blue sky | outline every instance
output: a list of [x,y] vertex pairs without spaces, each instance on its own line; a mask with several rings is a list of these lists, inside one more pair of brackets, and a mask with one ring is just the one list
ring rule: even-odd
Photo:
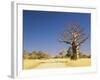
[[[59,40],[59,33],[61,33],[64,29],[64,25],[70,22],[75,22],[80,24],[84,29],[87,35],[88,33],[90,37],[90,26],[91,22],[90,23],[91,18],[91,14],[87,13],[76,13],[72,12],[74,13],[66,12],[57,12],[39,11],[23,10],[23,41],[24,39],[23,44],[24,50],[26,50],[30,52],[35,51],[41,51],[39,50],[47,52],[51,54],[56,54],[62,50],[69,47],[70,46],[63,43],[61,43],[57,40]],[[90,38],[81,46],[81,51],[85,52],[90,53]]]

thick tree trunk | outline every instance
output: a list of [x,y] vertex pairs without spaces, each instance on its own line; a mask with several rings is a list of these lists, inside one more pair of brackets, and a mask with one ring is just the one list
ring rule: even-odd
[[77,46],[76,51],[77,55],[77,59],[78,59],[80,54],[80,50],[79,46]]
[[72,54],[71,59],[76,60],[79,58],[79,52],[80,54],[79,48],[80,47],[76,45],[74,41],[72,44]]

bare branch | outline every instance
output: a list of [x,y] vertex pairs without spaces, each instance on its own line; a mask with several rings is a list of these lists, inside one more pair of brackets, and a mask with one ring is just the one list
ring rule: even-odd
[[89,38],[87,37],[81,41],[78,45],[79,46],[83,43]]
[[61,42],[68,44],[72,44],[70,42],[66,41],[58,41]]
[[60,40],[60,42],[65,42],[63,43],[71,44],[74,40],[75,44],[76,44],[80,45],[85,42],[88,38],[88,36],[87,38],[83,28],[78,24],[76,23],[70,23],[72,24],[67,24],[65,27],[65,29],[61,35]]

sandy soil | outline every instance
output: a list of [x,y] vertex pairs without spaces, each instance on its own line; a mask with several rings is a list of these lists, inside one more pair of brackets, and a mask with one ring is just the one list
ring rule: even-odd
[[89,58],[84,58],[76,60],[64,59],[53,59],[41,60],[37,59],[37,60],[32,59],[34,60],[30,59],[25,59],[23,62],[23,69],[29,69],[42,68],[56,68],[69,67],[77,67],[90,66],[91,64],[91,59]]

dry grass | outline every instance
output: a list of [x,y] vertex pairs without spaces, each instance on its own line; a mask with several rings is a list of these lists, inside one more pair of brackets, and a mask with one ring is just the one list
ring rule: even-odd
[[32,69],[36,68],[40,67],[38,68],[42,68],[45,67],[43,68],[47,67],[45,68],[49,67],[50,69],[51,65],[53,67],[57,67],[55,66],[60,67],[61,67],[61,65],[64,67],[79,67],[90,66],[91,64],[91,59],[89,58],[84,58],[76,60],[64,59],[48,59],[42,60],[36,59],[38,60],[30,59],[24,59],[23,62],[23,69],[30,69],[34,68]]
[[87,66],[91,66],[91,59],[89,58],[81,58],[83,59],[73,60],[68,59],[70,60],[66,60],[68,61],[64,64],[66,64],[66,66],[71,67],[82,67]]
[[36,67],[42,63],[38,60],[26,59],[24,59],[23,62],[23,69],[31,69]]

